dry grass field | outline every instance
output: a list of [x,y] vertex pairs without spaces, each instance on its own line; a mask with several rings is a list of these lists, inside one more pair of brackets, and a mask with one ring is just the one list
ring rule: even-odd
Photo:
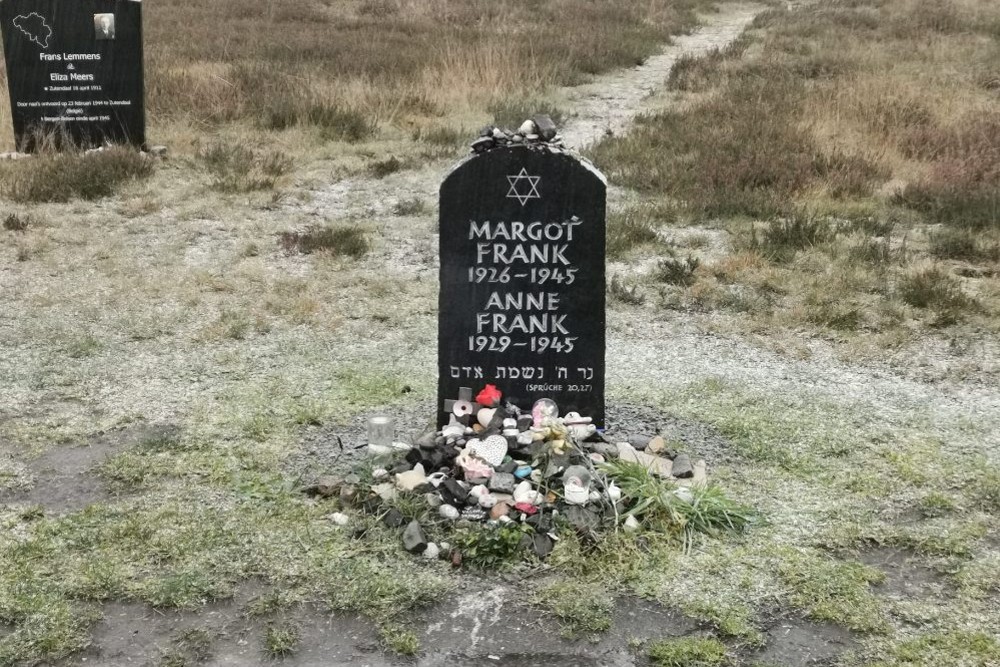
[[[46,153],[0,165],[0,665],[76,664],[306,664],[309,651],[349,631],[316,631],[315,618],[359,618],[365,664],[437,664],[435,619],[450,628],[493,599],[540,624],[542,637],[567,636],[551,664],[903,667],[1000,666],[1000,146],[1000,7],[990,0],[832,0],[763,6],[743,37],[703,58],[682,58],[631,128],[590,145],[586,153],[610,178],[608,357],[609,417],[661,425],[672,446],[707,459],[713,482],[760,517],[743,535],[703,535],[692,544],[651,530],[590,543],[566,529],[547,564],[505,564],[498,574],[408,557],[395,531],[359,514],[349,532],[328,520],[339,501],[306,497],[300,488],[317,475],[341,469],[370,414],[385,411],[400,420],[402,436],[421,430],[435,411],[437,186],[483,123],[515,124],[539,109],[566,120],[575,114],[566,88],[642,63],[674,35],[733,8],[700,0],[305,0],[301,2],[160,0],[145,6],[149,143],[168,145],[167,159],[151,160],[119,147],[91,155]],[[398,508],[406,517],[428,517],[421,499],[402,496]],[[8,109],[0,104],[0,144],[13,149]],[[641,624],[622,607],[673,621]],[[612,642],[617,662],[589,656]],[[482,635],[505,633],[495,620]]]
[[996,341],[1000,328],[1000,226],[1000,69],[1000,11],[988,2],[893,1],[831,4],[826,11],[770,13],[738,42],[706,59],[684,61],[671,72],[671,110],[643,118],[633,133],[604,143],[591,156],[617,180],[646,195],[616,219],[618,252],[659,240],[649,232],[659,225],[703,225],[707,218],[730,239],[727,253],[693,268],[684,264],[688,250],[678,247],[648,289],[665,308],[738,313],[733,326],[742,331],[813,330],[848,343],[844,351],[882,357],[938,337],[961,341]]

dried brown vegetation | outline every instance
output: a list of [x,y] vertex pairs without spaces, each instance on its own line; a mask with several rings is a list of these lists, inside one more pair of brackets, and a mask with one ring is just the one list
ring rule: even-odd
[[665,306],[749,312],[761,326],[815,326],[839,332],[883,332],[970,323],[994,331],[1000,327],[996,277],[1000,268],[1000,109],[991,76],[1000,52],[1000,7],[978,0],[913,0],[885,1],[833,0],[802,11],[771,10],[757,19],[755,28],[727,48],[700,59],[681,59],[669,82],[679,92],[678,105],[643,118],[629,134],[604,141],[591,155],[618,182],[643,192],[649,201],[680,207],[683,224],[717,218],[731,233],[733,257],[708,265],[691,284],[666,292]]
[[10,161],[0,165],[0,191],[4,197],[16,202],[65,202],[76,197],[89,200],[109,196],[124,184],[150,176],[154,172],[153,160],[130,148],[112,147],[97,152],[85,153],[73,151],[61,153],[45,151],[27,160]]
[[692,9],[708,4],[700,0],[655,0],[651,2],[587,3],[553,0],[532,3],[474,0],[350,0],[335,3],[310,0],[294,3],[275,3],[258,0],[203,3],[186,0],[167,0],[147,9],[149,108],[154,121],[181,118],[203,126],[232,121],[248,121],[273,130],[295,125],[317,125],[332,138],[361,139],[372,133],[376,120],[388,124],[436,117],[460,110],[479,110],[513,97],[530,98],[547,85],[572,83],[590,74],[643,61],[672,33],[693,21]]

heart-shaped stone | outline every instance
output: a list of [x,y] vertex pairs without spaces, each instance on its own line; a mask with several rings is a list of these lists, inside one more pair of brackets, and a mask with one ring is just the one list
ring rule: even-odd
[[477,421],[485,428],[489,425],[496,413],[497,409],[495,408],[481,408],[477,414]]
[[507,453],[508,449],[507,439],[502,436],[492,435],[474,445],[476,455],[494,466],[500,465]]

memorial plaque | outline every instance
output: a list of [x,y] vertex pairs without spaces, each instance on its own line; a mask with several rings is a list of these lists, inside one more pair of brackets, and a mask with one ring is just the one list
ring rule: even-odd
[[509,401],[526,411],[539,397],[555,399],[562,414],[572,411],[591,417],[599,428],[604,426],[606,180],[591,164],[561,149],[545,145],[502,147],[469,157],[452,171],[441,186],[440,207],[439,382],[439,424],[447,423],[449,415],[441,410],[445,400],[458,398],[460,387],[470,387],[477,393],[486,383],[495,384]]
[[142,146],[145,141],[143,64],[141,2],[137,0],[0,0],[0,17],[15,138],[19,150],[33,151],[39,135],[48,135],[86,147],[112,142]]

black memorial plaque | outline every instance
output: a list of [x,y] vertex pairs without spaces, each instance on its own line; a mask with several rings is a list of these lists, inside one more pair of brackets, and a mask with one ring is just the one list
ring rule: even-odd
[[107,142],[142,146],[145,142],[144,99],[141,2],[137,0],[0,0],[0,17],[15,138],[19,150],[33,150],[40,134],[70,140],[80,146],[97,146]]
[[591,164],[560,149],[537,145],[499,148],[467,158],[443,181],[440,197],[439,392],[439,424],[445,424],[450,416],[441,409],[446,400],[459,398],[459,387],[472,387],[474,394],[487,384],[495,384],[507,399],[524,410],[541,398],[553,398],[562,414],[572,411],[591,417],[598,427],[604,426],[605,338],[605,266],[606,180]]

